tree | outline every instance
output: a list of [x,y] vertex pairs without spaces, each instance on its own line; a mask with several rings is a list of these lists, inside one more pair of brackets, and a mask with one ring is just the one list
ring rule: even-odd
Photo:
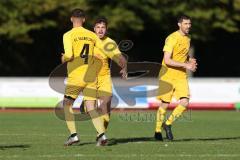
[[228,32],[239,32],[240,12],[240,1],[236,0],[155,0],[133,0],[129,1],[107,0],[100,0],[102,1],[93,0],[89,1],[85,0],[71,0],[69,1],[59,0],[0,0],[0,35],[4,36],[8,39],[17,39],[23,41],[29,41],[29,34],[31,31],[54,27],[64,26],[63,20],[68,20],[68,16],[71,9],[77,6],[86,10],[87,11],[90,23],[98,16],[106,16],[110,22],[109,26],[112,30],[120,32],[122,34],[126,34],[134,32],[139,33],[148,27],[153,24],[163,31],[168,31],[175,23],[176,16],[177,16],[181,13],[187,14],[193,18],[195,32],[193,32],[193,38],[199,39],[203,39],[208,33],[217,28],[220,28]]
[[[166,35],[177,29],[176,22],[176,17],[183,13],[192,17],[193,27],[192,38],[196,41],[207,41],[216,39],[212,33],[216,30],[220,30],[229,33],[239,33],[240,15],[240,0],[132,0],[128,1],[120,0],[66,0],[0,0],[0,48],[1,52],[0,67],[3,68],[3,73],[14,75],[14,73],[25,73],[17,66],[22,66],[29,75],[41,72],[44,76],[50,71],[36,65],[43,53],[47,56],[52,55],[53,52],[59,52],[60,45],[62,45],[62,34],[71,28],[71,24],[69,20],[69,15],[71,10],[76,7],[84,9],[87,13],[87,20],[86,27],[91,29],[94,19],[99,16],[106,16],[109,20],[109,32],[112,37],[117,40],[124,39],[134,39],[140,44],[138,50],[132,50],[137,55],[139,51],[148,49],[141,44],[149,45],[144,41],[144,37],[150,38],[158,34],[162,41]],[[51,58],[44,67],[51,68],[54,57]],[[157,42],[153,45],[158,45],[159,39],[155,39]],[[36,56],[29,55],[29,53],[34,53]],[[158,48],[152,48],[152,50],[158,50]],[[46,44],[45,38],[49,40]]]

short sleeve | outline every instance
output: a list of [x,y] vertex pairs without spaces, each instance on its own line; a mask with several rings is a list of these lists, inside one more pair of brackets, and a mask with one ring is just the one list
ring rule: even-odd
[[99,39],[96,42],[96,47],[101,50],[103,54],[107,56],[109,58],[113,60],[114,60],[118,59],[121,54],[120,50],[119,50],[118,46],[115,41],[109,41],[105,43],[103,42]]
[[166,52],[172,53],[174,47],[177,42],[177,39],[170,35],[170,36],[167,37],[165,41],[165,44],[163,48],[163,51]]

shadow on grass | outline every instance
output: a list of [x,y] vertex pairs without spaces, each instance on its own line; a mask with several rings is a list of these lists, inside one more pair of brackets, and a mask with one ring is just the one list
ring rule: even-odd
[[[115,145],[123,143],[128,143],[145,142],[157,142],[161,143],[161,141],[157,141],[152,137],[139,137],[137,138],[117,138],[109,139],[108,145],[111,146],[111,145]],[[186,142],[190,141],[188,142],[195,141],[212,141],[229,140],[237,140],[239,139],[240,141],[240,137],[217,137],[215,138],[191,138],[181,139],[177,139],[172,141],[168,141],[168,140],[164,138],[164,142]]]
[[108,146],[115,145],[117,145],[119,143],[131,143],[136,142],[134,143],[139,142],[144,142],[157,141],[152,137],[138,137],[136,138],[117,138],[109,139],[108,144]]
[[[108,145],[106,146],[110,146],[115,145],[119,143],[124,143],[139,142],[150,141],[154,141],[156,140],[152,137],[141,137],[137,138],[116,138],[108,139]],[[95,144],[95,146],[97,142],[96,141],[94,142],[82,142],[78,144],[74,144],[73,146],[79,146],[90,145]]]
[[13,149],[20,148],[21,149],[25,149],[30,148],[30,145],[26,145],[25,144],[21,145],[0,145],[0,150]]
[[174,140],[174,142],[178,142],[191,141],[213,141],[228,140],[238,140],[239,139],[240,141],[240,137],[216,137],[214,138],[193,138],[179,139]]
[[[130,143],[152,142],[156,142],[161,143],[161,141],[156,141],[155,138],[151,137],[135,137],[131,138],[113,138],[108,140],[108,146],[111,146],[119,144]],[[211,141],[228,140],[240,140],[240,137],[218,137],[214,138],[192,138],[176,139],[172,141],[170,141],[164,138],[164,140],[163,142],[188,142],[195,141]],[[82,143],[80,143],[72,146],[80,146],[96,144],[96,142],[84,142]]]
[[82,142],[74,146],[81,146],[85,145],[96,144],[96,142],[84,142],[82,144]]

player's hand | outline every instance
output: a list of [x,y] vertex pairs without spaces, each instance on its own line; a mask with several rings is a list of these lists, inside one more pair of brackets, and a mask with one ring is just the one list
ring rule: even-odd
[[197,63],[196,62],[192,62],[188,61],[190,62],[185,63],[185,68],[193,72],[195,72],[197,68]]
[[192,63],[198,64],[197,63],[197,62],[195,58],[189,58],[189,62]]
[[64,63],[65,62],[64,57],[64,53],[61,53],[61,63]]
[[67,61],[65,61],[64,57],[64,53],[62,53],[61,56],[61,62],[63,63],[67,62],[71,62],[74,58],[73,56],[71,57],[72,58]]
[[195,72],[197,68],[197,62],[195,58],[189,58],[189,61],[185,64],[185,68],[193,72]]
[[120,71],[120,73],[122,76],[121,75],[122,79],[125,79],[126,81],[127,77],[127,70],[128,69],[124,68]]

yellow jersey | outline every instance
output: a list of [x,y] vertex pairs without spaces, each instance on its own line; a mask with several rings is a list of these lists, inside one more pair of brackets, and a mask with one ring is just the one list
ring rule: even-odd
[[75,77],[79,76],[79,74],[83,75],[87,70],[89,74],[90,72],[92,78],[96,77],[96,67],[92,67],[93,64],[94,66],[94,55],[93,53],[94,47],[98,48],[104,55],[110,58],[114,58],[112,52],[108,51],[102,42],[95,33],[82,27],[77,27],[73,28],[64,34],[63,39],[64,48],[65,52],[64,56],[64,60],[70,60],[73,56],[73,60],[68,62],[67,66],[68,76],[69,77]]
[[[121,53],[115,41],[108,37],[104,37],[102,40],[101,38],[102,44],[105,48],[103,49],[99,49],[101,48],[94,47],[94,55],[99,58],[101,59],[101,68],[98,74],[98,76],[110,75],[110,70],[108,60],[108,58],[115,60],[121,55]],[[109,52],[107,57],[106,54],[104,54],[103,50],[108,50]]]
[[[187,36],[181,34],[177,31],[175,31],[166,38],[164,47],[163,48],[163,52],[167,52],[172,53],[172,58],[174,61],[181,62],[183,63],[187,61],[189,49],[190,47],[190,38]],[[166,67],[166,69],[162,68],[160,71],[160,76],[169,77],[174,79],[175,78],[186,78],[187,76],[186,69],[182,68],[176,67],[167,66],[164,62],[164,58],[162,62],[163,67]]]

